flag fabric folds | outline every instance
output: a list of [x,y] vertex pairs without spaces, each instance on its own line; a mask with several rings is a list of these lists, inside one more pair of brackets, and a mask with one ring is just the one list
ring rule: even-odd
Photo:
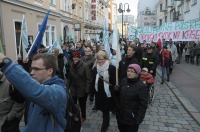
[[106,51],[110,59],[111,55],[110,48],[108,41],[108,22],[105,18],[104,24],[104,28],[103,37],[103,43]]
[[28,39],[28,32],[26,20],[24,14],[22,20],[21,32],[21,36],[22,48],[23,58],[27,55],[26,48],[27,48],[29,44]]
[[112,36],[112,50],[113,48],[116,52],[116,56],[117,60],[116,58],[116,65],[117,63],[116,67],[118,68],[119,61],[121,60],[120,43],[119,45],[119,33],[117,28],[117,24],[115,23]]
[[40,27],[38,32],[32,45],[27,55],[29,59],[33,53],[37,52],[38,48],[40,48],[44,32],[45,32],[46,28],[47,20],[48,20],[48,16],[50,12],[50,11],[49,9],[43,21],[41,26]]
[[1,41],[1,37],[0,40],[0,53],[3,53],[4,54],[3,46]]
[[51,54],[53,49],[55,48],[59,49],[59,53],[63,53],[63,50],[62,50],[58,40],[54,41],[53,45],[50,47],[47,53]]

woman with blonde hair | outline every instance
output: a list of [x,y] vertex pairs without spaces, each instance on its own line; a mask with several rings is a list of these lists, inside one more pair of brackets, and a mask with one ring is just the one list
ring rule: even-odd
[[116,72],[115,66],[111,65],[110,65],[107,54],[103,51],[99,51],[97,54],[97,63],[96,67],[94,67],[92,74],[93,78],[92,83],[92,88],[96,89],[95,90],[95,103],[97,110],[98,110],[102,111],[103,115],[103,121],[101,129],[101,132],[106,132],[107,129],[109,125],[110,116],[109,115],[109,110],[110,112],[113,108],[114,101],[113,98],[113,92],[116,82],[115,78],[116,74],[115,70]]

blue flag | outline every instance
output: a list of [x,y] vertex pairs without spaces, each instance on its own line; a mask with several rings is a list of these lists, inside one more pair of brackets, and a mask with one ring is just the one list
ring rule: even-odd
[[46,28],[47,20],[48,20],[48,16],[50,12],[50,11],[49,9],[43,21],[41,26],[40,27],[40,28],[35,38],[35,40],[34,40],[32,45],[27,55],[28,57],[29,59],[33,53],[38,52],[36,51],[40,48],[44,32],[45,32]]

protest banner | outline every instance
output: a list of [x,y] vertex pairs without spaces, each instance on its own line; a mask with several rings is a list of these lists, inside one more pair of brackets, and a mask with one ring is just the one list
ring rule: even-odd
[[[144,40],[146,40],[146,42],[153,42],[151,41],[157,42],[159,38],[160,39],[164,38],[167,40],[171,39],[170,38],[174,41],[196,41],[200,40],[200,21],[190,21],[188,22],[181,21],[177,22],[170,22],[163,24],[159,27],[154,27],[156,28],[150,27],[142,27],[138,28],[130,26],[129,28],[129,32],[130,40],[132,40],[137,37],[138,38],[139,38],[141,42]],[[132,37],[133,36],[135,37]]]

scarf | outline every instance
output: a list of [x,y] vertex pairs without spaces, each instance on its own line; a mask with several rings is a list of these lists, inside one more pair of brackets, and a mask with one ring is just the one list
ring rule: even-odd
[[101,67],[97,62],[97,73],[95,83],[95,90],[98,91],[98,83],[100,75],[102,78],[103,76],[104,82],[103,80],[104,84],[104,90],[107,96],[107,97],[111,97],[111,95],[109,87],[109,76],[108,71],[109,65],[109,61],[106,61]]

